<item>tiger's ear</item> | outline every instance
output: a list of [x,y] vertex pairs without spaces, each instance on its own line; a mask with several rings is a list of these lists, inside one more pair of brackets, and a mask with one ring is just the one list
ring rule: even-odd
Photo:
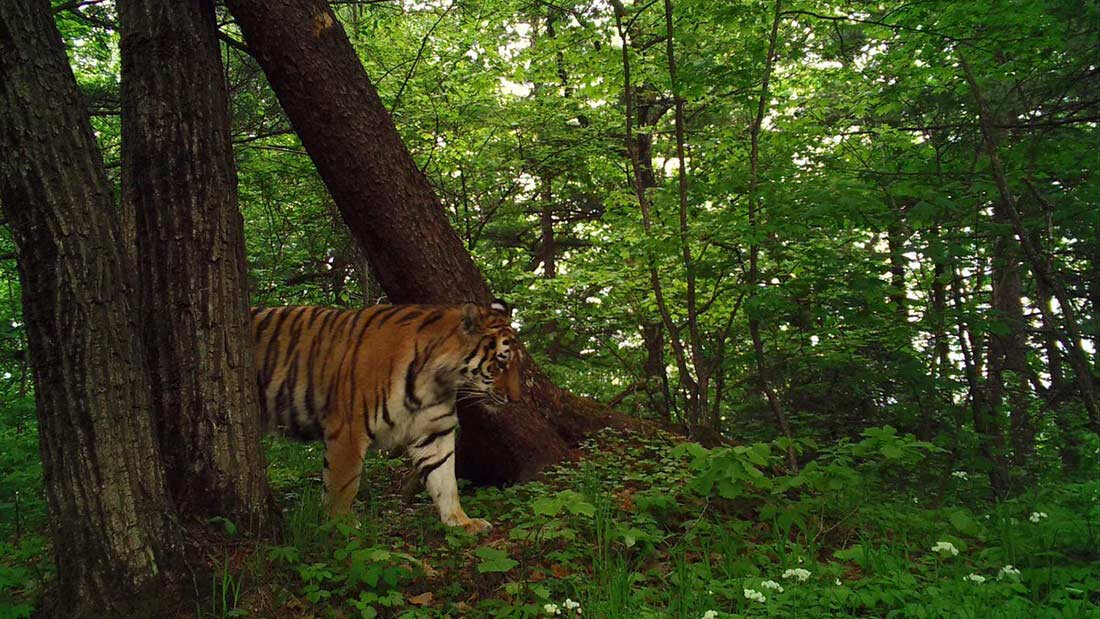
[[473,334],[480,331],[481,315],[481,309],[476,304],[470,303],[464,303],[462,306],[462,327],[464,332],[468,334]]
[[489,306],[492,310],[509,317],[511,316],[513,309],[507,302],[497,297]]

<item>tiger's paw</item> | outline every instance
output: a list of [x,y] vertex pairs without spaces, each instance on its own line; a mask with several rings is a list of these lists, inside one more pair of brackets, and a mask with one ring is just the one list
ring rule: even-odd
[[468,533],[475,535],[486,533],[492,528],[492,525],[486,520],[478,518],[473,518],[460,525]]

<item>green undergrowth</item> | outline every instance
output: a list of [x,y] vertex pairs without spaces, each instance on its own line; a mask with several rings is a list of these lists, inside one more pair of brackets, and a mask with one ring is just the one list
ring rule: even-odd
[[361,524],[326,522],[319,508],[319,447],[274,442],[269,453],[273,483],[288,507],[285,543],[255,549],[237,563],[246,587],[235,605],[211,616],[366,617],[694,617],[1095,617],[1100,603],[1100,565],[1097,554],[1098,482],[1044,480],[1010,500],[992,503],[984,476],[950,468],[946,452],[886,427],[868,429],[855,439],[828,446],[799,441],[792,445],[805,463],[796,475],[785,470],[786,443],[761,443],[708,450],[659,433],[650,436],[606,430],[580,446],[569,461],[551,469],[534,482],[501,489],[462,489],[466,511],[494,522],[492,533],[479,539],[442,526],[424,492],[406,500],[400,492],[408,473],[406,463],[373,455],[366,465],[358,510]]
[[[195,617],[538,617],[626,617],[1096,617],[1100,600],[1098,481],[1045,480],[1008,501],[987,501],[988,489],[980,474],[949,470],[942,450],[882,426],[828,447],[800,441],[793,444],[805,463],[796,475],[784,469],[786,443],[760,443],[706,450],[659,433],[648,436],[605,430],[580,446],[569,461],[547,471],[537,481],[502,489],[462,489],[465,510],[495,524],[490,534],[478,538],[441,526],[426,493],[403,497],[408,464],[373,454],[367,461],[357,511],[361,523],[327,521],[320,508],[320,446],[271,440],[268,451],[272,484],[286,510],[284,538],[277,544],[242,541],[228,549],[210,551],[210,598],[195,609]],[[21,429],[9,422],[0,434],[0,618],[29,616],[51,572],[44,532],[45,515],[31,419]]]

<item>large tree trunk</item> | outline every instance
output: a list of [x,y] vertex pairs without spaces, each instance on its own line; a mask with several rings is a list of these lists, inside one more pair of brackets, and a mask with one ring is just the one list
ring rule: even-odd
[[111,189],[47,0],[6,0],[0,4],[0,151],[0,199],[17,247],[25,318],[36,387],[37,415],[52,538],[57,557],[59,595],[53,612],[60,616],[96,616],[126,610],[148,616],[138,605],[161,584],[178,547],[150,412],[150,392],[141,361],[141,349],[132,306],[133,282],[125,266],[120,232]]
[[224,515],[252,531],[267,527],[275,518],[261,445],[248,302],[242,219],[237,208],[237,186],[213,1],[120,0],[122,79],[122,199],[135,213],[142,324],[161,449],[169,489],[181,513],[205,522],[210,516]]
[[[460,303],[466,301],[489,303],[493,298],[485,281],[449,223],[429,183],[413,161],[333,12],[323,0],[228,0],[250,50],[260,64],[354,237],[365,249],[379,281],[391,302]],[[462,432],[456,456],[460,475],[479,483],[502,483],[529,479],[545,465],[562,459],[570,445],[594,428],[606,425],[609,413],[558,389],[524,356],[525,399],[494,416],[480,409],[460,409]]]

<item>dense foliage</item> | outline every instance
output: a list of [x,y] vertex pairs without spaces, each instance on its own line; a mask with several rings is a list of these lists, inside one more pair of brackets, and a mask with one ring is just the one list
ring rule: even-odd
[[[580,451],[587,465],[552,472],[542,483],[476,494],[470,510],[503,525],[486,545],[433,526],[425,504],[407,512],[395,486],[381,491],[399,464],[371,461],[368,510],[382,525],[365,536],[315,522],[309,485],[318,456],[281,443],[272,446],[272,479],[295,509],[287,545],[216,557],[225,580],[214,584],[214,615],[296,609],[305,617],[331,603],[347,612],[527,616],[571,597],[591,616],[700,616],[708,610],[751,615],[989,616],[1088,616],[1100,601],[1097,543],[1097,430],[1095,354],[1100,300],[1098,162],[1100,8],[1076,1],[671,1],[406,0],[332,3],[414,157],[441,197],[455,228],[497,292],[516,304],[524,342],[558,384],[718,447],[672,446],[669,438],[605,435]],[[225,58],[255,304],[363,304],[384,297],[228,15],[224,15]],[[0,230],[0,615],[32,600],[49,568],[38,531],[45,517],[15,257],[6,227]],[[53,2],[110,171],[117,177],[119,153],[117,26],[112,2]]]

